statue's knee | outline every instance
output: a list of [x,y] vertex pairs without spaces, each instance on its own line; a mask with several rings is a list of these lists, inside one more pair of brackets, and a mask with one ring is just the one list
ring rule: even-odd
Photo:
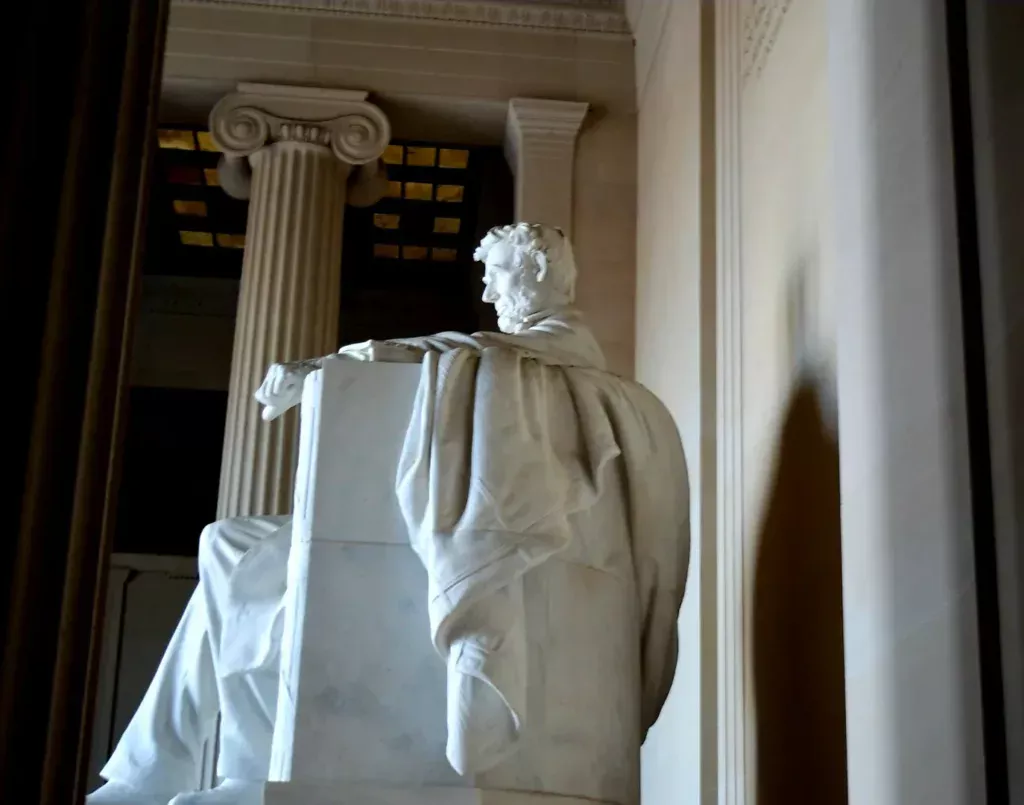
[[223,565],[225,556],[230,552],[225,549],[226,536],[228,529],[229,520],[219,520],[205,526],[200,534],[197,557],[200,570],[216,566]]
[[218,520],[206,526],[201,533],[198,548],[198,560],[200,571],[216,568],[229,573],[248,551],[267,537],[283,524],[285,518],[257,517],[235,517]]

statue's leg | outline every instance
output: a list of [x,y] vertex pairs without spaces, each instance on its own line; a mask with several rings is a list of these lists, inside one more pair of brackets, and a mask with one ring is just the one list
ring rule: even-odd
[[148,690],[101,774],[105,779],[156,792],[174,792],[193,787],[198,778],[201,749],[217,715],[217,689],[206,622],[205,603],[199,590],[193,595],[174,633]]
[[[217,777],[245,780],[267,780],[278,690],[278,659],[270,631],[281,604],[286,582],[287,559],[290,540],[289,517],[247,517],[222,521],[207,529],[201,541],[200,552],[202,590],[207,600],[206,609],[210,614],[209,627],[214,653],[221,718]],[[259,544],[259,552],[250,550]]]
[[265,781],[268,776],[279,679],[277,669],[271,668],[224,678],[221,683],[222,715],[217,772],[217,777],[253,781]]
[[194,789],[198,780],[203,743],[209,738],[224,696],[229,724],[240,725],[247,746],[269,758],[269,742],[273,727],[273,699],[276,695],[276,683],[270,686],[266,673],[233,675],[225,681],[218,672],[225,619],[231,611],[246,603],[232,596],[233,574],[244,556],[289,522],[285,517],[249,517],[220,521],[207,527],[201,536],[199,555],[200,581],[171,640],[147,693],[101,774],[106,779],[144,791],[175,793]]

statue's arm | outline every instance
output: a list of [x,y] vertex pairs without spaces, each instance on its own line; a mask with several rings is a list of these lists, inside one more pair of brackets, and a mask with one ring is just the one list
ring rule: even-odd
[[255,392],[255,399],[263,405],[262,418],[267,421],[275,419],[300,402],[304,380],[307,375],[323,366],[325,361],[340,359],[381,362],[404,363],[420,363],[426,349],[416,345],[414,341],[372,341],[346,346],[337,352],[318,358],[272,364],[259,388]]
[[322,367],[323,361],[332,356],[320,358],[271,364],[261,384],[254,394],[255,399],[263,405],[262,418],[266,421],[274,420],[301,401],[303,382],[308,374]]
[[274,364],[270,367],[262,384],[255,394],[256,399],[264,406],[262,417],[268,421],[276,418],[300,402],[305,376],[322,367],[325,361],[339,359],[394,363],[420,363],[427,352],[444,352],[455,349],[481,350],[495,346],[514,348],[529,352],[530,339],[496,333],[467,334],[454,332],[445,332],[427,336],[407,339],[371,340],[342,347],[338,352],[319,358]]
[[342,347],[335,355],[328,357],[373,362],[402,363],[420,363],[425,352],[429,349],[417,343],[425,339],[399,339],[386,341],[372,340]]

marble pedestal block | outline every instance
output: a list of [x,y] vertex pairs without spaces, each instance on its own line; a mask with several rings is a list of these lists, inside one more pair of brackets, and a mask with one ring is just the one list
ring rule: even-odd
[[267,786],[265,805],[602,805],[594,800],[547,794],[541,794],[473,788],[427,787],[407,789],[354,785],[337,785],[285,783],[272,783]]
[[606,573],[552,559],[524,577],[529,648],[528,733],[513,757],[476,778],[461,778],[446,760],[446,668],[429,639],[426,572],[410,545],[394,491],[397,465],[420,377],[420,366],[334,360],[307,378],[304,392],[279,698],[266,805],[573,805],[577,803],[631,805],[639,800],[639,701],[638,620],[634,589]]

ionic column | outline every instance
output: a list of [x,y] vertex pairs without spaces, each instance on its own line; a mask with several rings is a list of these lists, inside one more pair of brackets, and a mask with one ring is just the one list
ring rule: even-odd
[[559,226],[568,235],[572,231],[574,162],[576,139],[588,109],[588,103],[535,99],[514,98],[510,100],[506,127],[505,152],[515,179],[515,220]]
[[390,138],[389,122],[379,108],[366,102],[364,92],[241,84],[237,92],[223,98],[211,112],[210,131],[222,153],[221,184],[231,195],[250,199],[232,364],[217,516],[288,513],[291,509],[298,417],[292,411],[272,423],[263,422],[253,394],[271,363],[322,356],[337,349],[343,214],[349,181],[366,178],[357,194],[367,201],[367,182],[372,186],[375,166]]

